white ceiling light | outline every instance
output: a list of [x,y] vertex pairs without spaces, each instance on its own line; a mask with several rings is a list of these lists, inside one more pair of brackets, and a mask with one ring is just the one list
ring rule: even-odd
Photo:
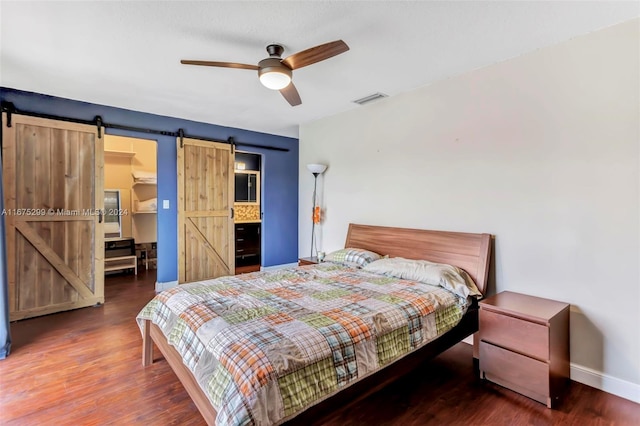
[[292,73],[291,69],[281,64],[281,59],[277,58],[267,58],[259,62],[259,78],[261,83],[266,87],[273,90],[280,90],[290,85]]

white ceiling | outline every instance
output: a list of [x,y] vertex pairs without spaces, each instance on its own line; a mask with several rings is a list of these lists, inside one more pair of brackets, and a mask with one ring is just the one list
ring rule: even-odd
[[[338,2],[313,1],[283,2],[261,1],[253,2],[54,2],[0,2],[0,86],[8,87],[112,106],[281,135],[297,137],[299,124],[358,107],[352,101],[378,91],[391,96],[640,16],[639,1],[540,2],[498,1],[453,2],[362,1]],[[294,80],[304,104],[293,108],[276,92],[262,87],[254,71],[180,65],[180,58],[255,63],[268,56],[264,47],[273,41],[285,45],[284,57],[308,47],[342,38],[352,49],[332,59],[294,71]]]

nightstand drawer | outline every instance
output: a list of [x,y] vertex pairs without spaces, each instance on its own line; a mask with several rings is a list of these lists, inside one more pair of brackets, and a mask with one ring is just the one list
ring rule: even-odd
[[549,330],[547,326],[497,313],[481,308],[479,317],[480,323],[480,340],[487,342],[545,361],[549,360]]
[[546,404],[550,389],[549,384],[549,368],[547,363],[530,358],[490,344],[486,342],[480,342],[480,370],[488,380],[517,391],[541,402]]

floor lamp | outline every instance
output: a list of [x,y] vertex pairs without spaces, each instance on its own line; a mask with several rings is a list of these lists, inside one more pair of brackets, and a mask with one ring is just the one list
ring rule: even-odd
[[315,227],[316,221],[315,212],[316,208],[317,180],[318,175],[322,174],[326,169],[328,165],[320,164],[308,164],[307,167],[310,172],[314,175],[314,185],[313,198],[312,221],[312,226],[311,247],[310,256],[313,257],[313,253],[315,233]]

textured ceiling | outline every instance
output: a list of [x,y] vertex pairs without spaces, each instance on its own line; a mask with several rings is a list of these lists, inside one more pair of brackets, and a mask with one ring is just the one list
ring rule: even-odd
[[[0,86],[9,87],[124,108],[288,136],[297,137],[299,124],[358,107],[352,101],[378,91],[391,96],[453,76],[640,16],[640,3],[634,1],[544,2],[426,2],[389,1],[365,2],[273,2],[269,1],[247,2],[57,2],[1,1],[0,6]],[[308,47],[342,38],[352,49],[347,53],[294,72],[294,79],[304,104],[291,108],[278,92],[263,88],[254,71],[180,65],[180,58],[255,63],[267,56],[264,46],[275,41],[285,46],[284,57]]]

